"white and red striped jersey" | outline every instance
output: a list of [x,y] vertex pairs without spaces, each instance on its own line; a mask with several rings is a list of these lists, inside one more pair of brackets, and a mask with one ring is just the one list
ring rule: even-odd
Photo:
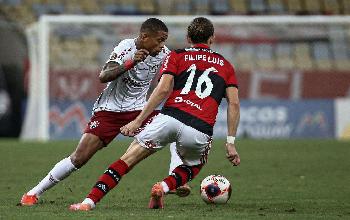
[[[93,108],[93,112],[103,111],[122,112],[140,110],[144,107],[148,90],[153,79],[158,73],[164,59],[170,52],[168,48],[164,46],[163,50],[155,57],[149,56],[142,62],[139,63],[129,70],[124,73],[116,79],[108,83],[106,87],[96,101]],[[118,44],[114,49],[106,63],[111,62],[117,62],[118,64],[122,64],[127,60],[131,60],[136,52],[137,51],[135,43],[135,39],[125,39]]]

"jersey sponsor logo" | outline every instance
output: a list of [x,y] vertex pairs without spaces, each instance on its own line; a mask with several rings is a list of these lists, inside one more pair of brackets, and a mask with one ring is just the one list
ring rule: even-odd
[[215,53],[210,49],[202,48],[198,48],[192,47],[190,48],[185,48],[185,51],[192,52],[197,52],[202,51],[211,53]]
[[156,73],[159,69],[161,65],[161,63],[154,65],[147,65],[149,66],[149,70],[152,74]]
[[131,86],[137,87],[140,88],[148,85],[150,83],[148,82],[138,82],[130,77],[131,76],[127,76],[125,77],[124,77],[122,81],[127,84]]
[[194,107],[201,111],[202,111],[202,110],[201,106],[195,103],[190,100],[186,99],[181,98],[183,97],[177,96],[179,97],[175,97],[174,102],[177,103],[184,103],[191,106],[192,107]]
[[193,47],[189,48],[185,48],[185,51],[190,52],[201,52],[199,51],[211,53],[216,53],[216,52],[208,48],[198,48]]
[[154,74],[153,75],[157,73],[161,65],[161,59],[158,64],[153,65],[149,64],[146,63],[147,66],[142,67],[138,66],[137,66],[136,70],[138,71],[142,71],[146,72],[147,70],[150,74]]

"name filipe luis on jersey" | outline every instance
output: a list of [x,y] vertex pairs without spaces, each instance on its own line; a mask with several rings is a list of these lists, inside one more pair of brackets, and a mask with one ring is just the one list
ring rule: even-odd
[[[201,60],[210,63],[217,64],[221,66],[224,66],[224,60],[219,58],[219,57],[208,56],[205,54],[185,54],[184,59],[186,61],[194,61]],[[215,53],[215,52],[209,49],[203,48],[185,48],[185,51],[192,52],[197,52],[202,51],[211,53]]]

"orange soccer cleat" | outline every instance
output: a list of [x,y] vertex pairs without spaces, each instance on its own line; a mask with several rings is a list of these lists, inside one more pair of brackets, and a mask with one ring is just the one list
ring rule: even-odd
[[94,208],[93,206],[89,204],[77,203],[78,204],[74,204],[70,205],[69,209],[73,211],[89,211],[93,209]]
[[23,195],[21,199],[20,204],[23,206],[32,206],[38,203],[38,197],[35,195],[28,195],[27,193]]
[[174,190],[169,191],[169,194],[175,194],[180,197],[187,197],[191,192],[191,187],[187,184],[183,184],[185,185],[181,186]]
[[151,192],[151,196],[149,204],[149,208],[151,209],[155,209],[164,208],[164,200],[163,202],[164,194],[163,188],[161,184],[161,183],[157,182],[152,188]]

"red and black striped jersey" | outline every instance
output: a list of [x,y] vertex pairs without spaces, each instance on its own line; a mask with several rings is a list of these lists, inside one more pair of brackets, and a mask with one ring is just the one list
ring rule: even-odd
[[215,123],[219,105],[222,99],[225,95],[226,88],[231,86],[238,87],[236,78],[233,66],[221,55],[210,49],[207,45],[201,44],[197,44],[192,47],[173,51],[165,58],[161,70],[161,74],[170,74],[174,76],[174,86],[173,91],[165,103],[161,112],[175,118],[183,123],[209,135],[213,135],[213,127]]

